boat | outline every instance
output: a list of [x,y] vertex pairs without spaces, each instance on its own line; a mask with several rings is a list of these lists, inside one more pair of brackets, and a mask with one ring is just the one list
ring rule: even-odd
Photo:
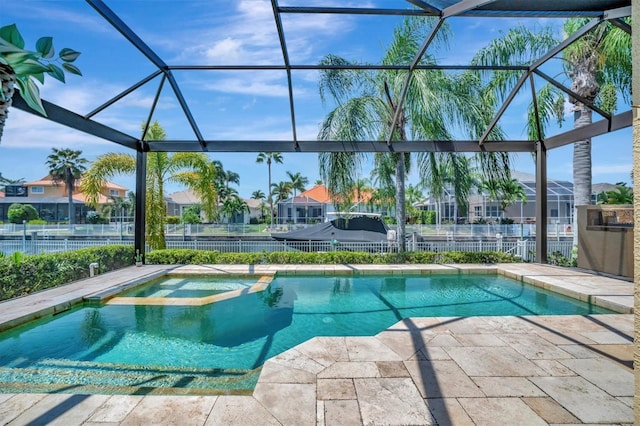
[[394,231],[387,228],[379,214],[363,213],[332,213],[337,216],[336,219],[326,221],[326,222],[285,233],[272,233],[271,237],[276,240],[281,241],[327,241],[343,243],[352,242],[388,242],[389,238]]

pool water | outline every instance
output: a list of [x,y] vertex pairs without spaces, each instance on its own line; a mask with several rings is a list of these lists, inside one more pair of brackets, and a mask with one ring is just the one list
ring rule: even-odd
[[173,276],[169,278],[165,277],[154,280],[148,284],[125,292],[120,295],[126,297],[153,297],[188,298],[203,297],[235,290],[247,289],[256,284],[257,278],[219,277],[197,277]]
[[56,316],[24,325],[0,334],[0,385],[4,390],[17,388],[23,391],[44,391],[136,393],[144,392],[225,393],[249,393],[257,381],[260,366],[268,359],[315,336],[344,336],[374,335],[404,318],[438,316],[532,315],[612,313],[611,311],[498,276],[484,275],[433,275],[429,276],[350,276],[346,277],[294,276],[276,277],[266,290],[202,306],[147,306],[113,305],[80,307]]

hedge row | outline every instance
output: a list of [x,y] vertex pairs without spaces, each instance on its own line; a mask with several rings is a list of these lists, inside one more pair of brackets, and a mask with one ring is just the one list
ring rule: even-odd
[[81,249],[74,251],[36,255],[25,255],[18,253],[8,256],[0,257],[0,300],[12,298],[21,296],[81,279],[89,276],[89,265],[94,262],[99,264],[96,273],[102,273],[133,265],[134,261],[134,252],[132,246],[120,245],[113,245]]
[[206,251],[190,249],[168,249],[164,250],[155,250],[147,254],[145,263],[154,264],[398,264],[402,263],[415,264],[470,263],[512,263],[521,261],[512,255],[501,252],[458,252],[454,251],[442,252],[421,252],[391,253],[387,254],[343,251],[327,252],[273,252],[251,253],[222,253],[218,251]]

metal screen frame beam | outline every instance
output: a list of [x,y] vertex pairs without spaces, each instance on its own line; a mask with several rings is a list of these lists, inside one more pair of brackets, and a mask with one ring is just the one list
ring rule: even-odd
[[497,0],[463,0],[459,2],[442,10],[442,18],[447,18],[453,16],[461,15],[469,11],[473,10],[486,4],[495,2]]
[[602,120],[577,128],[571,130],[545,139],[545,144],[548,149],[553,149],[567,145],[579,140],[583,140],[632,126],[632,111],[630,110],[625,112],[612,116],[610,121]]
[[12,99],[12,106],[23,111],[33,114],[48,120],[71,128],[131,149],[136,149],[138,139],[134,137],[102,124],[86,118],[76,113],[42,99],[42,104],[47,114],[46,118],[30,108],[16,90]]
[[535,185],[536,191],[536,201],[535,212],[536,222],[535,226],[536,232],[536,262],[544,264],[548,263],[547,254],[548,249],[547,224],[547,209],[548,205],[547,194],[547,150],[543,142],[538,142],[536,153],[536,181]]
[[114,12],[101,0],[84,0],[91,6],[109,23],[122,35],[154,65],[165,74],[173,90],[177,100],[183,111],[203,151],[206,151],[206,145],[203,137],[179,87],[173,75],[164,61]]
[[146,153],[141,151],[137,151],[136,156],[136,184],[135,201],[134,234],[134,248],[136,252],[142,255],[144,264],[146,247],[145,244],[146,207],[146,183],[147,157]]
[[[535,152],[535,142],[526,140],[516,141],[487,141],[480,147],[476,140],[454,141],[413,141],[395,142],[391,147],[382,141],[324,141],[310,140],[298,141],[298,146],[294,147],[290,141],[250,140],[209,140],[207,141],[208,152],[241,152],[245,153],[272,152],[298,152],[302,153],[339,152],[466,152],[474,153],[479,152]],[[194,141],[184,140],[166,140],[162,141],[146,141],[149,151],[154,152],[199,152],[199,147]]]
[[284,31],[281,18],[276,0],[271,0],[272,7],[278,35],[282,52],[287,78],[291,123],[292,129],[293,143],[296,148],[298,147],[296,125],[294,103],[291,68],[290,61],[286,44],[286,39],[284,35]]

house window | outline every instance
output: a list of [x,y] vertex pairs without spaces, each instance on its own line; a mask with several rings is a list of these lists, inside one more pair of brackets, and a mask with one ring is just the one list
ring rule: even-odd
[[109,191],[109,195],[112,196],[116,196],[116,197],[120,195],[119,190],[115,189],[110,189]]
[[499,217],[500,215],[500,213],[499,206],[486,206],[486,217]]
[[554,217],[557,218],[558,216],[558,209],[551,209],[550,212],[550,217]]
[[482,215],[482,207],[480,206],[475,206],[474,209],[474,213],[475,217],[481,217]]
[[31,194],[44,194],[44,187],[42,186],[32,186],[31,189]]

